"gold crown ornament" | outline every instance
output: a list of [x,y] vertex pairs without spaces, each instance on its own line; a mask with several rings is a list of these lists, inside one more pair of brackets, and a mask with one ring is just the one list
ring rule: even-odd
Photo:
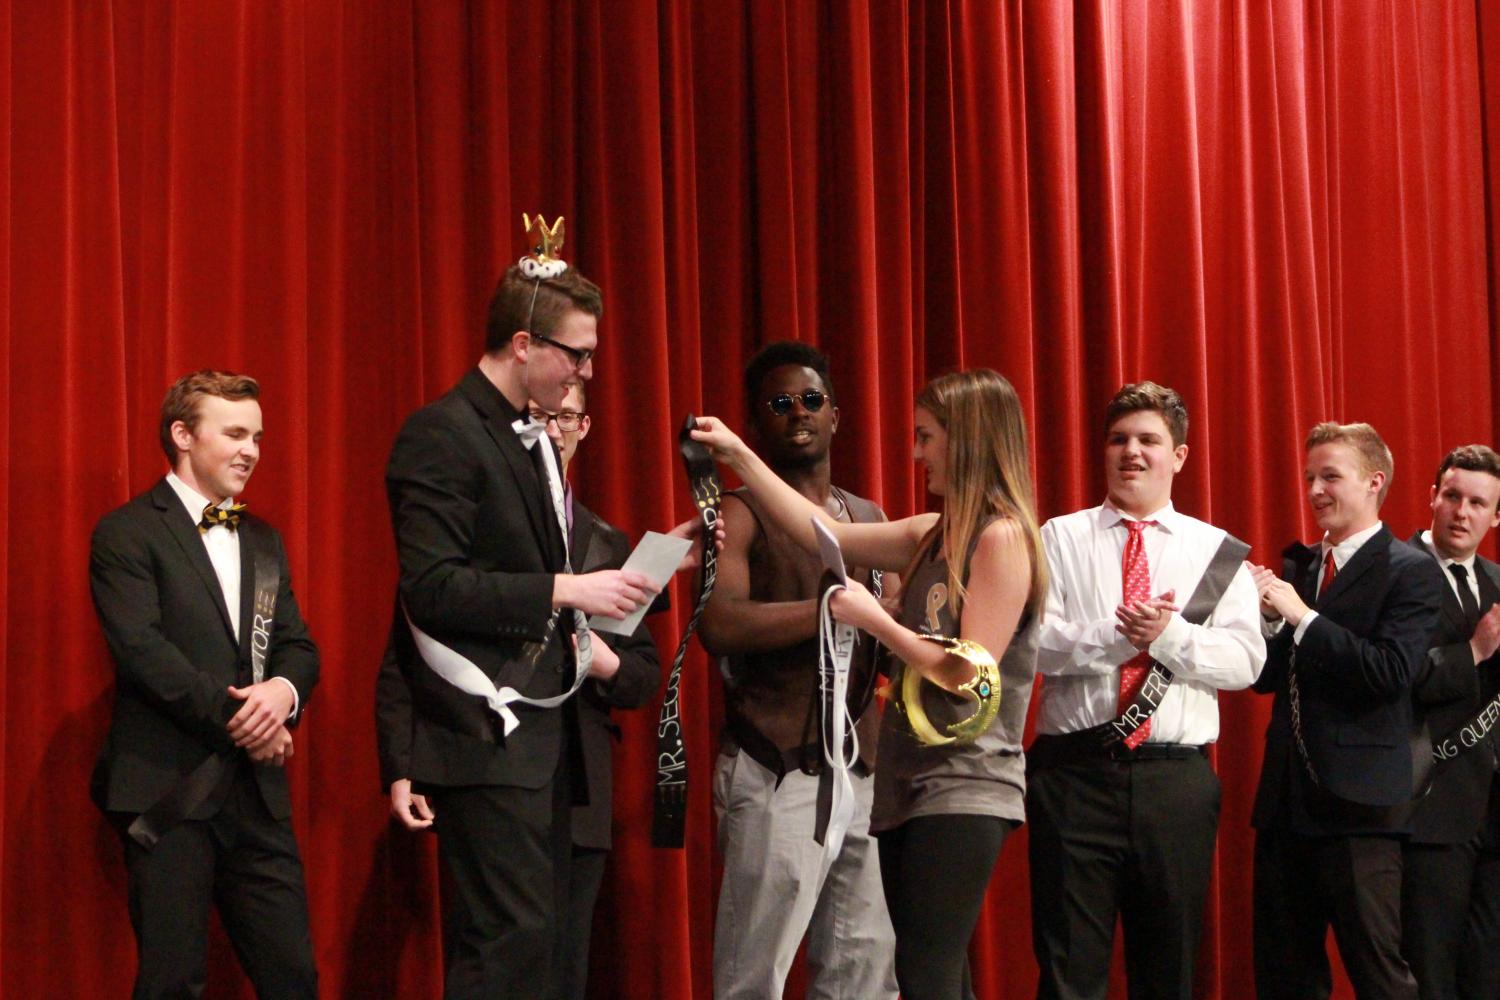
[[564,218],[559,215],[549,227],[540,214],[533,218],[523,213],[522,219],[530,246],[529,250],[517,263],[525,277],[542,280],[556,277],[568,269],[568,264],[560,256],[565,237]]

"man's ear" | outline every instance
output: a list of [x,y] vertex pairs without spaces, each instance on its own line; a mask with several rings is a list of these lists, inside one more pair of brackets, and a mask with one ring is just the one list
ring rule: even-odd
[[830,434],[836,434],[838,429],[840,412],[837,406],[831,407],[831,421]]
[[509,344],[512,355],[519,361],[524,363],[527,359],[531,338],[527,331],[516,331],[510,339]]
[[577,441],[581,443],[586,438],[591,426],[591,418],[586,414],[580,418],[580,423],[577,437]]
[[179,451],[190,451],[194,438],[193,433],[183,420],[177,420],[169,427],[169,432],[174,444]]

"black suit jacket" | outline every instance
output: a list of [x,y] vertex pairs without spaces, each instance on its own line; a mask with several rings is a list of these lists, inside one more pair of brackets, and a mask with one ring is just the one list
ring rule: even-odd
[[[601,636],[620,657],[619,671],[608,683],[586,680],[575,700],[588,800],[572,809],[572,840],[578,846],[602,849],[610,848],[612,827],[612,744],[620,732],[609,716],[612,707],[631,708],[643,705],[654,696],[660,680],[660,662],[652,636],[643,621],[631,636]],[[377,681],[376,722],[383,791],[398,779],[410,777],[413,722],[410,673],[428,670],[421,662],[406,622],[398,606]],[[577,573],[622,567],[631,549],[625,536],[575,500],[570,544]],[[666,606],[659,600],[652,613]]]
[[[1323,788],[1340,799],[1365,806],[1397,808],[1413,796],[1412,684],[1423,664],[1438,617],[1444,582],[1432,558],[1400,541],[1383,526],[1348,561],[1320,600],[1314,597],[1321,549],[1294,543],[1284,551],[1283,575],[1318,614],[1295,649],[1305,743]],[[1298,832],[1317,834],[1398,833],[1408,828],[1404,810],[1355,809],[1344,812],[1310,787],[1293,741],[1287,679],[1294,651],[1293,628],[1285,625],[1268,643],[1267,662],[1253,689],[1275,695],[1252,822],[1259,828],[1288,820]]]
[[[115,706],[107,738],[95,770],[92,791],[97,805],[110,812],[143,813],[210,755],[240,756],[224,726],[242,703],[228,696],[227,687],[249,683],[256,550],[273,552],[279,566],[279,588],[265,675],[286,677],[298,689],[299,714],[308,707],[319,672],[319,656],[302,619],[290,585],[287,561],[280,536],[269,524],[245,512],[238,531],[241,559],[240,638],[236,641],[220,584],[194,521],[166,479],[100,520],[91,538],[90,577],[93,600],[116,666]],[[253,769],[268,810],[278,819],[291,815],[285,769],[261,764]],[[220,807],[227,784],[189,817],[206,818]]]
[[[408,418],[394,444],[385,476],[400,568],[399,595],[415,626],[469,659],[497,683],[536,698],[557,695],[571,676],[571,616],[561,615],[557,627],[549,630],[554,575],[564,568],[564,549],[556,517],[532,457],[511,426],[522,416],[476,367],[454,389]],[[508,738],[482,698],[462,693],[431,670],[410,672],[412,717],[409,777],[419,784],[442,786],[495,785],[540,788],[553,776],[561,751],[563,713],[516,704],[519,726]]]
[[[1494,657],[1476,666],[1469,644],[1472,634],[1453,588],[1444,580],[1442,613],[1413,687],[1417,708],[1434,740],[1440,740],[1469,721],[1500,686],[1500,659]],[[1449,844],[1465,842],[1478,831],[1485,818],[1496,765],[1494,742],[1486,740],[1478,747],[1435,765],[1430,792],[1418,805],[1413,818],[1411,840],[1418,843]],[[1500,565],[1478,556],[1476,562],[1481,615],[1500,600]],[[1437,559],[1435,554],[1422,541],[1418,531],[1409,543]]]

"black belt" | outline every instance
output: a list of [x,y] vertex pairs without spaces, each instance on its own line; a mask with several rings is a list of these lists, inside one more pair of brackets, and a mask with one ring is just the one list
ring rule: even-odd
[[1034,767],[1062,766],[1071,764],[1104,762],[1131,763],[1146,761],[1179,760],[1206,756],[1208,745],[1157,743],[1142,743],[1133,751],[1119,741],[1108,741],[1113,725],[1107,724],[1065,734],[1039,734],[1027,751],[1028,764]]

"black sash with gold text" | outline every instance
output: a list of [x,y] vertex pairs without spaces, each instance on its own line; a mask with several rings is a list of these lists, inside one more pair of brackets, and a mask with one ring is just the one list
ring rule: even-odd
[[687,764],[683,734],[680,695],[681,666],[690,640],[712,592],[716,578],[717,548],[716,541],[722,490],[715,463],[706,446],[692,439],[689,434],[696,426],[696,419],[689,414],[679,435],[679,446],[685,465],[695,509],[700,520],[700,540],[702,547],[701,587],[698,599],[674,656],[659,716],[657,738],[657,777],[653,816],[652,845],[664,848],[680,848],[684,845],[687,796]]

